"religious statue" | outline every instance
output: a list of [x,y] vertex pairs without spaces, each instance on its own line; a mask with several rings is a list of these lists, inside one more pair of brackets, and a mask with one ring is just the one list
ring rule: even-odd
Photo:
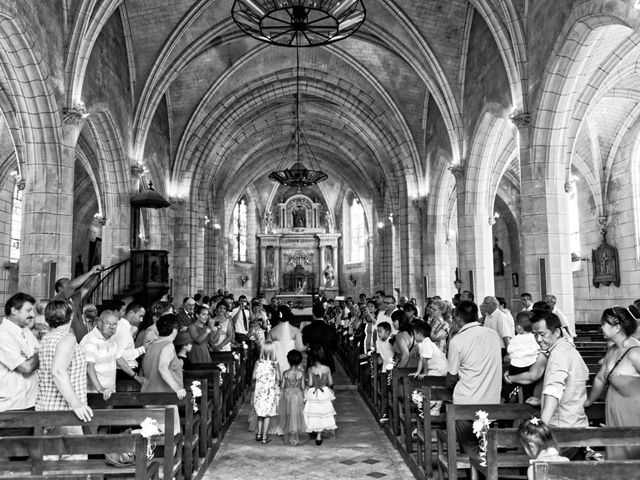
[[334,220],[330,211],[328,209],[325,215],[325,221],[327,233],[333,233],[335,227]]
[[269,209],[265,214],[264,221],[265,219],[265,233],[269,234],[273,233],[274,227],[273,219],[273,215],[271,211]]
[[275,280],[274,269],[273,264],[268,264],[265,269],[264,279],[265,287],[266,288],[273,288],[274,286]]
[[324,270],[323,274],[325,281],[325,287],[332,287],[334,286],[335,276],[335,272],[333,266],[329,263]]
[[495,276],[504,276],[505,271],[504,270],[504,262],[503,251],[498,245],[498,238],[494,237],[493,255],[494,273]]
[[296,228],[302,228],[306,227],[306,210],[303,208],[298,208],[292,211],[293,227]]

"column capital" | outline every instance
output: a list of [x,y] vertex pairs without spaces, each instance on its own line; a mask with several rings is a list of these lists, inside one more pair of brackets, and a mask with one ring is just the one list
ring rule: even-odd
[[421,197],[413,198],[411,201],[412,205],[417,209],[422,211],[423,210],[427,207],[428,200],[428,196],[419,196]]
[[461,165],[451,165],[448,169],[453,175],[455,177],[456,181],[459,180],[463,180],[465,175],[465,171],[466,171],[465,167]]
[[169,198],[170,204],[171,202],[170,208],[176,210],[184,208],[187,203],[185,198],[180,196],[170,196]]
[[530,113],[519,110],[516,110],[510,117],[511,121],[519,130],[530,126],[531,118]]
[[68,125],[79,126],[85,118],[86,118],[90,115],[82,102],[78,102],[70,107],[63,108],[63,122]]
[[600,232],[605,237],[608,231],[609,217],[606,215],[602,215],[598,217],[598,224]]

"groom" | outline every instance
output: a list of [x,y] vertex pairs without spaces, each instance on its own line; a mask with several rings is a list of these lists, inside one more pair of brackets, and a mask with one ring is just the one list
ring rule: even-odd
[[325,353],[326,360],[327,364],[330,368],[332,373],[335,372],[335,365],[333,355],[337,349],[337,335],[335,329],[324,321],[325,309],[321,303],[315,302],[312,309],[313,319],[312,323],[303,328],[302,335],[302,339],[305,345],[310,349],[314,346],[318,345],[322,347]]

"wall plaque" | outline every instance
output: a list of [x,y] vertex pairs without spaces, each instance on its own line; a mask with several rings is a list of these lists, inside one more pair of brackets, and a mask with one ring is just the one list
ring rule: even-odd
[[606,235],[603,235],[603,239],[601,244],[596,250],[592,250],[593,272],[593,285],[597,288],[601,285],[609,286],[613,283],[616,287],[620,286],[619,264],[618,257],[618,253],[616,248],[606,242]]

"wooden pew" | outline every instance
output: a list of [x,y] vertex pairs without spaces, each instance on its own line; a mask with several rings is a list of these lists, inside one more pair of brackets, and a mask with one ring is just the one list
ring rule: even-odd
[[224,411],[224,422],[226,423],[227,419],[231,417],[234,409],[236,391],[234,387],[234,383],[232,373],[234,367],[235,361],[233,356],[233,352],[211,352],[212,364],[194,364],[189,368],[198,369],[209,369],[212,365],[217,369],[219,364],[224,364],[227,373],[222,374],[223,381],[222,388],[223,397],[226,403],[223,405]]
[[[412,394],[416,389],[422,393],[422,386],[446,389],[445,383],[446,377],[436,376],[428,376],[421,379],[417,379],[404,375],[402,378],[402,394],[393,399],[399,403],[398,408],[399,413],[400,433],[404,440],[404,449],[409,454],[413,453],[412,431],[416,428],[421,427],[423,422],[418,417],[418,409],[412,400]],[[446,397],[450,399],[450,395]]]
[[614,479],[636,480],[640,479],[640,461],[636,460],[627,460],[623,461],[608,461],[602,462],[586,461],[554,463],[540,462],[534,463],[534,480],[593,480]]
[[485,405],[481,404],[469,405],[455,405],[451,403],[446,403],[446,431],[437,430],[438,467],[440,478],[444,479],[447,473],[449,480],[457,480],[457,469],[470,469],[469,454],[458,454],[457,447],[457,437],[455,425],[457,420],[466,420],[473,421],[476,417],[476,411],[481,410],[487,412],[491,420],[518,421],[526,419],[539,414],[539,410],[527,404],[511,404]]
[[193,451],[199,446],[199,426],[194,423],[194,416],[191,392],[187,388],[187,393],[184,399],[179,400],[174,393],[142,393],[138,392],[124,393],[117,392],[110,397],[109,400],[105,400],[101,394],[97,394],[91,393],[87,394],[88,404],[93,408],[128,407],[141,407],[146,405],[163,406],[177,406],[179,410],[182,410],[182,415],[181,421],[183,430],[182,433],[182,469],[185,478],[190,479],[195,468]]
[[[165,457],[162,461],[164,468],[164,478],[172,478],[175,471],[180,471],[182,460],[181,447],[182,435],[174,433],[174,409],[155,408],[153,409],[108,409],[104,410],[94,409],[91,422],[81,422],[72,411],[34,412],[36,411],[4,412],[0,413],[0,428],[33,428],[35,436],[43,436],[45,427],[66,426],[98,427],[102,426],[111,427],[130,427],[137,428],[148,417],[166,425],[164,434],[153,438],[153,443],[164,445]],[[103,450],[97,453],[110,452],[107,450]],[[165,452],[175,452],[170,455]]]
[[[159,479],[159,462],[149,463],[147,457],[147,440],[138,434],[121,434],[116,435],[51,436],[36,436],[0,437],[0,455],[7,457],[30,457],[26,460],[8,461],[0,462],[0,478],[21,478],[20,472],[27,472],[36,478],[63,479],[81,476],[85,478],[89,476],[101,478],[108,475],[132,478],[138,480]],[[45,455],[97,454],[116,451],[130,451],[135,452],[136,464],[131,467],[113,467],[107,464],[104,459],[92,460],[66,460],[58,461],[44,460]]]
[[[470,461],[473,470],[484,474],[487,480],[498,480],[499,468],[526,468],[529,464],[529,459],[520,446],[517,430],[512,428],[505,429],[491,428],[487,435],[487,467],[481,465],[478,455],[472,455]],[[571,428],[553,429],[553,434],[559,447],[563,448],[588,446],[594,447],[640,445],[640,427],[606,427],[602,428]],[[506,453],[498,453],[498,449],[511,449]],[[477,478],[475,472],[471,478]],[[609,477],[613,478],[627,478],[625,477]]]
[[[216,372],[215,374],[218,382],[216,386],[209,384],[211,388],[217,389],[214,394],[213,399],[215,406],[216,422],[221,430],[228,428],[232,419],[235,406],[234,397],[234,391],[232,374],[230,369],[233,359],[229,352],[220,352],[225,354],[229,353],[229,355],[224,355],[223,360],[211,363],[203,363],[191,364],[185,372],[186,375],[191,376],[196,372],[205,373],[210,378],[211,372]],[[217,366],[222,363],[227,371],[223,374]]]
[[[207,453],[207,449],[211,446],[211,438],[210,431],[213,406],[210,400],[210,395],[208,387],[210,381],[205,374],[197,376],[195,375],[185,375],[183,372],[183,385],[186,390],[191,392],[191,384],[195,379],[201,382],[202,397],[198,402],[201,406],[197,412],[194,409],[194,418],[193,422],[194,428],[199,428],[199,436],[198,434],[199,444],[198,453],[200,457],[206,457]],[[117,385],[117,392],[124,393],[131,393],[140,392],[141,385],[136,381],[132,380],[118,380]],[[202,408],[202,406],[207,406],[207,408]]]
[[[224,400],[223,401],[220,383],[220,371],[212,368],[204,369],[192,369],[191,368],[183,371],[183,376],[185,385],[189,384],[193,381],[198,380],[202,383],[201,387],[203,394],[200,404],[203,409],[206,405],[207,415],[201,423],[201,445],[200,456],[206,455],[206,449],[213,447],[213,438],[221,439],[221,434],[222,416]],[[205,451],[203,454],[202,447],[204,439]]]
[[433,446],[436,442],[436,430],[446,428],[446,417],[442,411],[437,417],[431,415],[430,402],[435,401],[452,402],[452,392],[449,388],[422,386],[423,404],[423,418],[416,439],[416,460],[418,471],[424,478],[428,479],[433,476],[433,465],[434,461]]

